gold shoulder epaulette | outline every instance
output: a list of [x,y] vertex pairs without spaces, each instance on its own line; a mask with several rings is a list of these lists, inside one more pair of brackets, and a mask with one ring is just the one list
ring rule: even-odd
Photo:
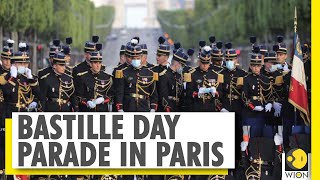
[[165,74],[167,71],[167,69],[164,69],[163,71],[159,73],[159,77],[160,76],[166,75]]
[[224,83],[224,75],[222,74],[218,74],[218,80],[216,80],[220,83]]
[[241,77],[238,77],[237,80],[236,86],[242,86],[243,84],[243,79],[245,78]]
[[153,72],[153,79],[154,81],[158,81],[159,80],[159,76],[158,73]]
[[193,73],[184,73],[184,80],[183,78],[184,82],[191,82],[191,74]]
[[123,70],[116,70],[115,77],[115,78],[120,79],[118,78],[123,78]]
[[275,79],[275,83],[276,85],[280,85],[284,83],[283,77],[281,74],[279,77],[278,75]]
[[4,73],[0,75],[0,85],[3,85],[7,83],[7,82],[4,77],[8,74],[6,73]]
[[81,76],[89,72],[87,71],[83,71],[85,72],[81,72],[77,74],[77,76]]
[[48,73],[46,74],[39,78],[42,79],[43,79],[50,75],[50,73]]

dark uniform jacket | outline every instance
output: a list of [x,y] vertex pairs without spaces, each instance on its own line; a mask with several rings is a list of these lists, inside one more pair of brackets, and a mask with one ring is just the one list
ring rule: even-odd
[[158,97],[156,85],[156,81],[158,80],[158,74],[145,67],[142,67],[137,69],[130,65],[130,66],[121,70],[117,70],[116,75],[118,85],[117,86],[116,95],[116,99],[117,109],[122,109],[126,112],[147,112],[152,109],[157,110],[158,102]]
[[223,107],[229,111],[236,112],[236,114],[237,114],[241,115],[241,111],[244,107],[241,99],[243,83],[244,77],[249,74],[241,68],[240,70],[237,66],[236,68],[230,71],[230,70],[225,68],[221,73],[222,75],[223,73],[224,81],[222,89],[223,93],[222,100]]
[[[11,118],[12,116],[12,112],[25,112],[29,111],[28,107],[33,101],[38,102],[40,96],[40,90],[37,78],[34,74],[33,79],[29,79],[24,75],[18,75],[16,78],[12,77],[9,78],[6,84],[2,86],[3,95],[4,95],[5,104],[4,117],[7,118]],[[10,77],[10,74],[6,75]]]
[[254,107],[257,106],[262,106],[264,109],[266,104],[270,102],[266,97],[270,96],[272,85],[267,77],[261,74],[261,73],[258,75],[251,73],[244,78],[244,82],[242,95],[242,99],[246,108],[245,108],[243,112],[242,112],[244,116],[251,118],[255,118],[259,116],[260,115],[266,115],[262,112],[266,112],[264,110],[260,112],[256,111],[253,111]]
[[[98,72],[100,73],[95,73],[90,70],[78,74],[80,78],[81,83],[78,89],[76,89],[77,93],[79,97],[79,101],[86,107],[83,111],[90,112],[90,111],[103,112],[108,112],[109,110],[109,105],[112,100],[114,95],[113,87],[113,80],[111,75],[103,71]],[[99,97],[103,97],[104,98],[104,102],[96,106],[95,108],[91,109],[87,106],[87,102],[99,98]]]
[[161,104],[162,102],[163,111],[172,112],[170,111],[175,112],[179,111],[180,107],[180,100],[182,99],[183,95],[183,79],[182,75],[176,72],[175,72],[169,67],[168,69],[164,70],[163,74],[159,74],[159,81],[157,87],[157,88],[162,90],[160,90],[162,98],[163,98]]
[[41,99],[42,110],[46,112],[63,112],[78,111],[78,103],[75,94],[75,90],[74,86],[73,79],[70,75],[64,74],[59,75],[53,71],[53,72],[48,73],[39,78],[39,82],[42,96]]
[[[222,106],[221,101],[220,103],[220,98],[222,95],[222,91],[223,75],[216,72],[212,70],[204,71],[201,70],[199,66],[191,73],[189,73],[185,74],[184,81],[188,82],[187,83],[187,97],[191,99],[192,100],[191,105],[192,103],[192,111],[201,112],[211,112],[220,111]],[[199,96],[198,92],[201,87],[209,88],[212,87],[216,87],[216,92],[214,97],[211,93],[205,93],[204,95],[200,96]]]

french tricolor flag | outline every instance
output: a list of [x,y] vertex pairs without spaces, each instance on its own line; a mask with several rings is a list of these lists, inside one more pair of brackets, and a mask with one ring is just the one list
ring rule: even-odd
[[288,100],[296,109],[300,111],[300,115],[304,120],[306,125],[310,125],[310,117],[308,105],[307,85],[306,84],[304,65],[302,55],[302,51],[300,41],[297,32],[295,32],[294,37],[294,53],[292,67],[291,78],[289,94],[289,100]]

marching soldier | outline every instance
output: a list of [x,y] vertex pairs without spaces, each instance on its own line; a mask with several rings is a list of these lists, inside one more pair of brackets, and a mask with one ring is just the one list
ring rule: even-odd
[[99,52],[102,47],[102,44],[96,44],[97,51],[91,52],[90,59],[90,66],[91,66],[90,70],[83,72],[78,74],[81,83],[77,91],[78,96],[80,97],[79,101],[87,107],[85,112],[93,112],[91,111],[100,112],[111,112],[111,102],[113,98],[113,88],[112,90],[113,81],[112,76],[105,72],[101,70],[102,64],[102,54]]
[[204,46],[200,54],[199,61],[200,65],[193,71],[189,73],[184,73],[184,81],[187,82],[186,87],[187,94],[187,98],[191,99],[192,110],[196,112],[216,112],[221,110],[221,104],[219,99],[223,95],[221,90],[223,81],[223,75],[218,73],[212,69],[209,69],[211,58],[211,48],[208,46]]
[[[14,53],[10,58],[12,65],[10,68],[10,72],[5,74],[2,89],[4,100],[4,106],[2,115],[3,119],[12,117],[12,112],[24,112],[35,111],[38,105],[38,101],[40,92],[37,77],[31,73],[31,71],[28,67],[30,61],[28,56],[26,43],[19,43],[19,51]],[[27,176],[20,176],[24,178]]]
[[157,65],[152,68],[151,70],[159,75],[159,79],[157,82],[157,86],[158,102],[159,106],[158,111],[162,112],[166,109],[161,105],[166,104],[167,100],[165,99],[167,98],[166,96],[165,88],[161,87],[160,82],[161,84],[162,79],[165,79],[164,75],[165,75],[169,66],[168,57],[169,59],[170,51],[170,46],[166,44],[164,44],[165,42],[165,38],[161,36],[161,37],[158,38],[159,45],[157,51],[157,56],[156,54]]
[[245,104],[246,109],[242,110],[243,126],[243,140],[248,143],[249,139],[249,136],[253,134],[260,136],[264,127],[266,123],[266,117],[264,112],[271,112],[272,104],[268,101],[267,97],[271,92],[272,85],[269,79],[265,76],[260,73],[262,66],[262,62],[259,47],[255,47],[254,52],[251,56],[250,65],[250,69],[253,71],[244,78],[244,82],[242,95],[242,99]]
[[[250,68],[252,72],[244,78],[244,83],[242,96],[242,100],[244,101],[246,109],[242,112],[243,116],[243,141],[241,145],[242,164],[249,166],[245,173],[247,179],[257,178],[258,179],[274,179],[273,169],[277,146],[282,145],[281,139],[273,127],[267,125],[268,116],[266,116],[265,112],[271,112],[272,105],[270,97],[273,96],[272,91],[272,81],[261,73],[262,63],[262,59],[259,47],[255,46],[250,62]],[[266,58],[267,62],[267,66],[269,69],[269,58]],[[249,154],[245,153],[249,144]],[[249,164],[244,164],[250,160]],[[266,149],[262,147],[269,147]]]
[[170,67],[168,68],[159,80],[158,87],[159,88],[163,89],[162,92],[161,90],[163,98],[162,103],[163,111],[168,112],[175,112],[179,111],[180,107],[180,99],[182,98],[183,94],[183,66],[185,66],[188,59],[188,55],[184,54],[182,50],[178,50],[173,56],[172,62]]
[[213,49],[212,48],[211,55],[211,63],[209,69],[211,69],[215,71],[216,72],[220,73],[223,69],[223,55],[222,46],[223,46],[222,42],[217,42]]
[[30,61],[28,55],[26,51],[27,46],[26,43],[19,43],[19,51],[14,53],[12,57],[11,56],[11,61],[12,65],[10,69],[9,77],[6,84],[2,88],[5,101],[5,111],[4,109],[5,118],[12,118],[12,112],[24,112],[33,111],[37,108],[40,91],[37,78],[33,75],[28,67]]
[[44,112],[69,112],[73,111],[78,112],[78,104],[77,99],[74,93],[75,90],[73,82],[73,78],[66,71],[66,61],[64,53],[56,53],[53,58],[53,72],[50,72],[45,75],[41,77],[41,81],[39,81],[42,96],[41,100],[41,104]]
[[[236,152],[236,161],[239,162],[240,158],[240,144],[242,140],[242,122],[241,113],[244,107],[241,98],[242,93],[243,81],[244,77],[249,74],[245,70],[241,69],[236,65],[237,61],[237,54],[234,48],[233,50],[231,42],[226,44],[225,59],[225,63],[226,65],[222,72],[224,78],[223,82],[224,82],[222,87],[223,95],[221,99],[223,105],[222,112],[235,112],[235,119],[236,117],[235,125],[235,129],[236,145],[235,144]],[[244,167],[238,167],[239,163],[236,162],[237,171],[236,171],[239,178],[244,174],[239,170]],[[233,173],[230,172],[230,177]]]
[[[120,79],[115,78],[115,74],[117,70],[121,70],[127,67],[131,64],[132,60],[131,54],[128,50],[130,49],[131,43],[135,45],[137,44],[137,40],[131,40],[131,42],[128,42],[126,46],[122,45],[120,50],[120,56],[124,56],[122,55],[121,55],[123,52],[123,46],[125,47],[124,51],[124,55],[125,60],[124,63],[121,63],[121,59],[118,65],[114,68],[112,73],[113,79],[113,89],[116,91],[118,89],[118,85],[117,81]],[[115,102],[112,102],[112,106],[113,112],[117,112],[117,109],[115,105]]]
[[[180,101],[180,112],[189,112],[191,107],[190,105],[191,103],[191,99],[188,99],[187,95],[186,97],[186,85],[187,83],[184,79],[183,84],[183,92],[182,97]],[[194,70],[194,68],[188,65],[191,60],[194,53],[194,49],[189,48],[187,52],[188,56],[188,61],[187,61],[185,66],[183,66],[183,77],[185,77],[184,74],[193,72]]]
[[283,43],[283,36],[279,36],[281,35],[277,36],[278,47],[279,47],[277,51],[277,55],[278,63],[279,63],[278,65],[278,69],[282,71],[285,74],[289,72],[291,68],[291,66],[286,62],[287,56],[287,50],[286,45],[287,44]]
[[[99,36],[92,36],[92,42],[88,41],[85,43],[84,52],[85,52],[84,56],[85,60],[74,67],[72,71],[72,76],[74,81],[74,85],[76,90],[76,95],[79,96],[77,93],[77,90],[81,84],[81,77],[80,79],[79,75],[90,70],[91,66],[90,65],[90,53],[96,50],[96,44],[99,40]],[[84,113],[87,109],[87,107],[83,104],[80,103],[80,100],[79,103],[79,111],[84,111]],[[105,70],[105,66],[103,65],[102,65],[101,70],[103,71]]]
[[0,162],[0,176],[3,174],[4,177],[5,161],[4,163],[5,155],[5,117],[1,117],[4,115],[5,106],[4,108],[4,98],[2,90],[2,84],[3,86],[6,82],[6,75],[9,74],[11,66],[10,58],[12,54],[12,48],[14,41],[9,39],[7,42],[8,46],[4,46],[3,49],[3,51],[1,53],[1,57],[0,76],[0,159],[4,159]]
[[128,46],[127,50],[130,55],[133,59],[131,65],[121,70],[116,70],[115,77],[117,79],[118,86],[116,92],[116,107],[119,112],[146,112],[150,111],[153,112],[157,110],[158,102],[158,97],[156,87],[156,82],[158,79],[158,74],[153,72],[149,69],[143,66],[141,62],[142,51],[140,46]]

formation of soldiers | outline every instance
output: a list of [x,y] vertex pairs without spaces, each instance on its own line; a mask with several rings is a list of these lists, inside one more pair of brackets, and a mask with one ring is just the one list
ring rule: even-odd
[[[50,66],[41,70],[37,74],[33,74],[29,68],[30,60],[27,43],[19,43],[19,51],[13,52],[13,41],[9,40],[1,52],[0,84],[1,142],[0,153],[0,159],[4,159],[4,119],[11,117],[12,112],[31,112],[35,111],[52,112],[195,112],[235,112],[236,116],[236,163],[236,168],[229,171],[229,175],[225,176],[218,175],[204,176],[169,175],[163,176],[80,176],[85,179],[209,179],[281,179],[281,152],[298,147],[310,153],[310,127],[305,125],[293,107],[288,101],[288,97],[291,75],[290,70],[291,66],[286,62],[287,56],[287,49],[282,36],[278,36],[277,41],[270,52],[265,45],[256,45],[256,37],[250,37],[252,51],[250,59],[250,67],[248,72],[240,68],[237,54],[231,43],[216,42],[214,36],[209,38],[210,44],[206,45],[205,41],[199,41],[198,67],[189,67],[190,59],[194,53],[193,49],[184,50],[179,43],[175,43],[171,63],[168,59],[172,51],[163,36],[158,39],[159,44],[156,54],[157,65],[149,64],[147,58],[148,50],[146,44],[139,44],[139,37],[133,37],[127,44],[120,46],[120,61],[111,74],[106,73],[101,51],[102,47],[97,36],[93,36],[91,41],[86,42],[84,48],[84,61],[73,67],[69,67],[72,38],[67,38],[64,46],[59,40],[54,40],[49,53]],[[305,44],[303,48],[307,84],[309,90],[311,85],[310,66],[311,45]],[[56,175],[49,178],[62,179],[75,179],[79,176],[60,176]],[[47,176],[31,176],[30,179],[47,178]],[[0,168],[4,174],[4,161],[0,161]]]

